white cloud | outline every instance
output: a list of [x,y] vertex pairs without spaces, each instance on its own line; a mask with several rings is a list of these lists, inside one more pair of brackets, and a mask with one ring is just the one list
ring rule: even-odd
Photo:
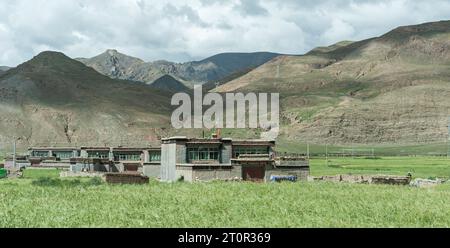
[[115,48],[122,52],[148,60],[164,59],[178,61],[200,59],[220,52],[235,51],[249,52],[256,51],[268,51],[284,53],[301,54],[317,46],[329,45],[342,40],[358,40],[380,35],[400,25],[408,25],[445,19],[450,19],[450,2],[445,0],[428,1],[412,0],[380,0],[376,1],[360,0],[278,0],[224,0],[220,1],[192,0],[159,1],[153,0],[64,0],[2,0],[0,11],[0,65],[13,66],[30,58],[45,49],[58,50],[72,57],[91,57],[109,48]]
[[326,30],[325,30],[321,36],[321,43],[329,44],[334,42],[348,39],[348,37],[354,37],[355,30],[353,26],[350,24],[340,19],[333,19],[331,22],[331,26]]

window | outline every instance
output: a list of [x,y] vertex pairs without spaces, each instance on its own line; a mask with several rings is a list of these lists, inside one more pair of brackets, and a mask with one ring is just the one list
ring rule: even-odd
[[33,151],[32,154],[33,157],[48,157],[49,153],[48,151]]
[[109,158],[109,152],[101,151],[88,151],[88,157],[91,158],[96,158],[105,159]]
[[73,157],[73,152],[71,151],[56,151],[58,152],[53,152],[53,155],[58,158],[61,159],[71,159],[69,158]]
[[233,147],[233,158],[237,158],[242,154],[268,154],[268,147],[264,146],[248,147],[243,146]]
[[219,150],[218,148],[206,147],[190,147],[192,148],[188,148],[188,159],[189,161],[202,160],[219,160]]
[[149,151],[150,159],[151,162],[156,161],[161,161],[161,152],[155,151],[151,151],[150,153]]
[[118,154],[114,154],[114,160],[117,161],[140,161],[141,159],[141,153],[116,153]]

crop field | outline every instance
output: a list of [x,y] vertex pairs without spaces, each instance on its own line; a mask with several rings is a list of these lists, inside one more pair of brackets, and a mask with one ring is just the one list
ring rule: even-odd
[[360,185],[315,182],[263,184],[214,182],[210,183],[179,183],[167,184],[154,181],[147,185],[107,185],[92,179],[46,180],[17,179],[0,181],[0,227],[450,227],[450,184],[444,184],[432,189],[423,189],[400,186]]
[[[318,155],[323,156],[328,152],[330,154],[342,154],[345,148],[347,155],[351,155],[351,150],[354,150],[356,154],[361,152],[359,151],[363,149],[369,154],[373,151],[374,155],[379,157],[400,156],[404,157],[411,156],[436,156],[438,155],[446,157],[448,152],[450,151],[450,147],[448,143],[432,143],[428,144],[406,145],[366,145],[344,146],[331,145],[325,146],[326,145],[309,144],[309,151],[312,156]],[[308,145],[296,142],[285,140],[281,140],[277,144],[277,148],[281,153],[285,152],[290,153],[301,153],[306,154],[308,149]]]
[[345,174],[361,174],[372,175],[376,174],[389,175],[398,175],[405,176],[410,172],[414,178],[446,178],[446,179],[450,178],[450,160],[445,157],[395,157],[355,158],[347,157],[345,158],[329,158],[328,161],[324,158],[313,158],[310,160],[311,168],[311,175],[315,176]]
[[23,173],[23,178],[30,179],[35,179],[47,177],[48,178],[52,178],[59,177],[60,170],[54,169],[25,169]]
[[[318,182],[280,183],[268,183],[264,184],[231,182],[189,183],[180,182],[169,184],[152,181],[147,185],[108,185],[97,179],[58,179],[58,170],[46,169],[26,169],[23,178],[0,180],[0,227],[450,227],[450,183],[446,183],[433,188],[416,188],[404,186],[372,185]],[[326,159],[311,159],[311,171],[313,175],[328,175],[345,173],[366,174],[403,174],[412,170],[417,177],[448,177],[450,168],[446,159],[440,158],[424,158],[417,160],[410,158],[397,158],[361,159],[342,158],[329,160],[327,165]]]

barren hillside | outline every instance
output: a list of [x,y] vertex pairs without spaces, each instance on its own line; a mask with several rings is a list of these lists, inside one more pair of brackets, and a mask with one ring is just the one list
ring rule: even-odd
[[18,137],[20,148],[32,145],[114,145],[123,144],[136,145],[157,142],[161,135],[165,135],[169,123],[170,103],[170,97],[167,93],[143,84],[111,79],[98,73],[90,68],[57,52],[43,52],[31,60],[8,71],[0,77],[0,143],[3,147],[10,144],[13,136]]
[[303,56],[280,56],[241,77],[221,86],[217,91],[224,92],[234,91],[253,92],[281,92],[283,128],[281,136],[292,140],[322,144],[327,143],[349,144],[354,143],[394,143],[398,144],[445,141],[447,137],[447,120],[450,114],[450,20],[398,28],[380,37],[357,42],[346,42],[325,48],[316,49]]

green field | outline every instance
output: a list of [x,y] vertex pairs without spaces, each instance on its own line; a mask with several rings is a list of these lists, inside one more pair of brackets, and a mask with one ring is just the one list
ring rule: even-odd
[[166,184],[153,181],[148,185],[92,185],[87,182],[77,181],[73,183],[33,185],[30,179],[0,181],[0,227],[450,227],[450,184],[445,184],[433,189],[422,189],[400,186],[355,185],[328,183],[293,183],[271,184],[235,183],[180,183]]
[[[371,185],[318,182],[281,183],[268,183],[264,184],[228,182],[194,183],[161,183],[154,181],[147,185],[108,185],[94,179],[59,179],[57,170],[28,169],[24,171],[24,178],[0,180],[0,227],[450,227],[450,183],[446,183],[433,188],[416,188],[405,186]],[[412,170],[414,177],[450,177],[450,166],[446,158],[432,158],[386,157],[377,159],[351,158],[330,159],[327,166],[326,159],[311,159],[311,173],[316,176],[338,174],[394,174],[403,175]]]
[[[363,153],[371,154],[373,149],[373,154],[378,157],[383,156],[399,156],[403,157],[408,156],[446,156],[450,148],[449,144],[445,143],[432,143],[428,144],[406,145],[355,145],[353,146],[349,145],[345,146],[333,145],[327,145],[309,144],[309,151],[311,156],[325,156],[327,150],[330,155],[342,154],[344,149],[346,149],[345,153],[347,156],[351,156],[351,150],[354,149],[354,154]],[[306,154],[308,149],[308,145],[287,140],[281,140],[277,142],[277,151],[281,152]],[[360,151],[365,150],[367,151]]]
[[310,160],[311,168],[311,175],[315,176],[345,174],[362,174],[371,175],[375,174],[392,175],[401,175],[405,176],[410,172],[414,178],[433,178],[437,177],[442,178],[450,178],[450,160],[445,157],[377,157],[375,158],[329,158],[328,161],[324,158],[313,158]]
[[23,173],[23,178],[31,179],[35,179],[45,177],[51,177],[51,178],[55,177],[59,177],[59,174],[60,170],[54,169],[25,169]]

